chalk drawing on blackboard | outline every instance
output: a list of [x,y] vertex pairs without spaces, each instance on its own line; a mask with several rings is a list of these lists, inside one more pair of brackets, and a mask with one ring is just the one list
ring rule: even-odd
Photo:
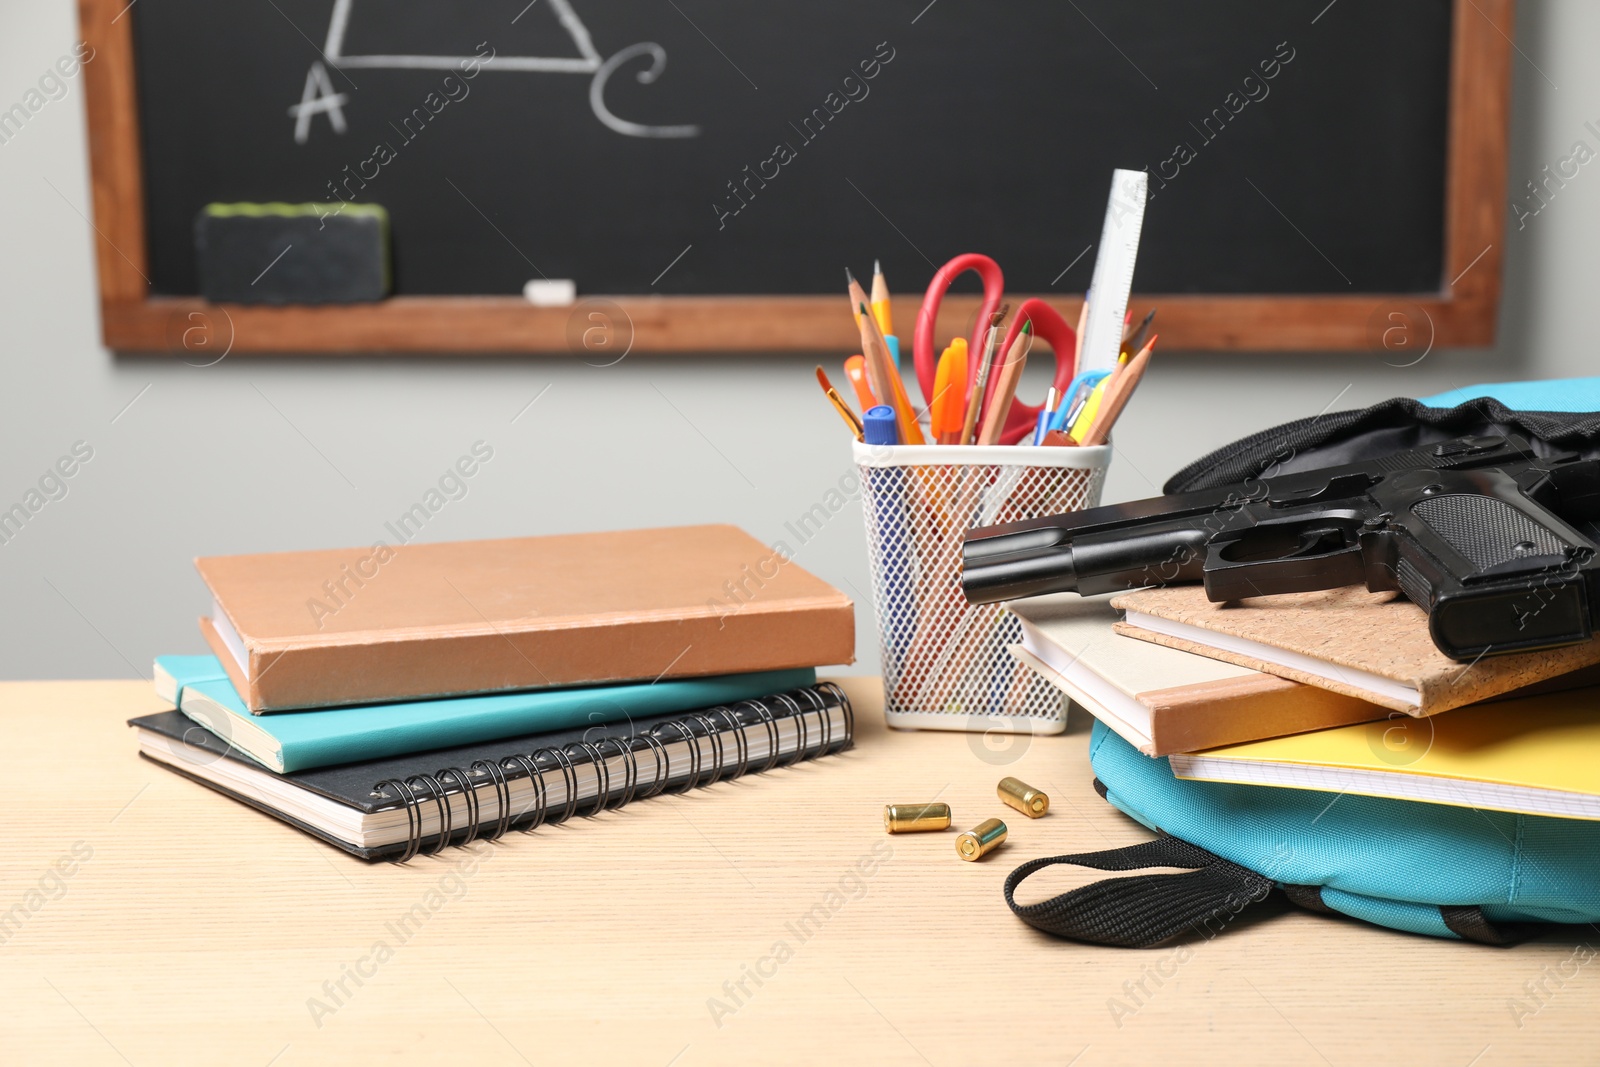
[[[481,63],[484,70],[591,75],[588,100],[597,119],[608,128],[624,136],[651,138],[690,138],[701,134],[699,125],[653,125],[634,122],[617,116],[606,104],[605,94],[609,81],[619,69],[636,59],[647,57],[650,64],[635,75],[639,84],[653,84],[666,68],[666,50],[655,42],[641,42],[622,49],[607,59],[601,56],[588,30],[568,0],[545,0],[576,48],[575,56],[495,56],[487,61],[478,56],[417,55],[344,55],[343,46],[354,0],[335,0],[323,54],[328,63],[339,69],[401,69],[454,70],[464,63]],[[312,117],[325,112],[336,134],[346,130],[343,108],[348,101],[346,94],[336,92],[323,65],[317,61],[308,73],[301,101],[289,110],[296,120],[296,143],[306,142]]]
[[312,120],[317,113],[325,113],[335,133],[344,134],[347,128],[342,108],[348,101],[348,94],[336,91],[324,65],[319,61],[312,64],[307,74],[300,103],[289,107],[289,114],[295,118],[294,140],[299,144],[307,143]]

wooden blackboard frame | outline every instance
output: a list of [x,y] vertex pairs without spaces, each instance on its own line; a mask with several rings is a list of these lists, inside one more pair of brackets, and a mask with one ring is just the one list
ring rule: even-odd
[[[95,54],[84,70],[103,341],[112,350],[350,354],[387,352],[572,354],[583,350],[571,337],[572,308],[537,308],[513,296],[399,296],[377,304],[328,307],[276,307],[210,304],[198,298],[152,296],[146,278],[145,208],[132,27],[126,0],[79,0],[81,33]],[[1164,348],[1171,350],[1390,350],[1395,327],[1406,331],[1406,348],[1488,345],[1495,339],[1502,270],[1514,0],[1454,0],[1443,277],[1437,293],[1309,295],[1134,295],[1135,310],[1159,304]],[[835,296],[618,296],[607,298],[630,322],[611,350],[626,342],[632,353],[824,351],[858,347],[855,332]],[[943,314],[957,323],[977,313],[977,297],[950,297]],[[919,296],[905,292],[894,302],[897,321],[914,322]],[[1077,300],[1044,294],[1071,319]]]

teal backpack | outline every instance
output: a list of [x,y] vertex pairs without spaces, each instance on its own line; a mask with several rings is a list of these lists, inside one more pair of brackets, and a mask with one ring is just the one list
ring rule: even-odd
[[[1508,813],[1429,803],[1295,789],[1176,779],[1166,758],[1149,758],[1097,721],[1089,743],[1096,788],[1111,804],[1160,835],[1153,841],[1120,849],[1034,860],[1014,870],[1004,885],[1005,901],[1022,920],[1045,932],[1081,941],[1125,947],[1149,947],[1188,933],[1214,937],[1249,907],[1279,890],[1299,906],[1415,933],[1503,946],[1522,940],[1549,924],[1600,923],[1600,822]],[[1242,480],[1287,457],[1303,470],[1368,457],[1463,432],[1512,430],[1549,446],[1600,455],[1600,378],[1481,386],[1419,401],[1393,400],[1368,409],[1295,422],[1239,441],[1177,473],[1164,489],[1169,493]],[[1106,879],[1042,902],[1019,906],[1013,896],[1018,885],[1038,870],[1059,863],[1127,873],[1162,866],[1183,872]]]
[[[1496,945],[1512,944],[1539,930],[1535,924],[1600,922],[1600,822],[1515,814],[1436,804],[1306,790],[1175,779],[1166,758],[1149,758],[1097,721],[1089,744],[1096,788],[1114,806],[1162,836],[1151,842],[1115,850],[1034,860],[1014,870],[1004,885],[1005,899],[1021,919],[1046,933],[1104,945],[1148,947],[1190,932],[1209,937],[1224,931],[1234,917],[1279,889],[1301,907],[1349,916],[1394,929]],[[1013,895],[1020,882],[1043,867],[1063,863],[1110,871],[1134,871],[1155,867],[1182,868],[1183,872],[1106,879],[1034,905],[1017,905]]]

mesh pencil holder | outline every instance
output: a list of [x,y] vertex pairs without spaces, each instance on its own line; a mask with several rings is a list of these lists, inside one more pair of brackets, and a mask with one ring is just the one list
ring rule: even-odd
[[956,730],[1058,733],[1066,728],[1063,694],[1011,657],[1006,647],[1021,640],[1020,621],[1000,604],[968,605],[961,589],[961,542],[966,531],[975,527],[1051,515],[1098,505],[1110,456],[1110,447],[954,446],[881,446],[855,442],[852,452],[859,468],[884,678],[886,719],[891,726]]

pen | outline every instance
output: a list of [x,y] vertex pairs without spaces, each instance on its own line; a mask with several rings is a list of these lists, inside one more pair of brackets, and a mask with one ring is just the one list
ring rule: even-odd
[[840,396],[831,383],[822,367],[817,365],[816,370],[817,379],[826,396],[850,428],[856,440],[861,441],[863,437],[863,426],[859,418]]
[[1046,400],[1038,415],[1034,434],[1031,443],[1036,446],[1041,445],[1046,434],[1049,430],[1050,424],[1060,400],[1058,390],[1053,385],[1048,390]]

